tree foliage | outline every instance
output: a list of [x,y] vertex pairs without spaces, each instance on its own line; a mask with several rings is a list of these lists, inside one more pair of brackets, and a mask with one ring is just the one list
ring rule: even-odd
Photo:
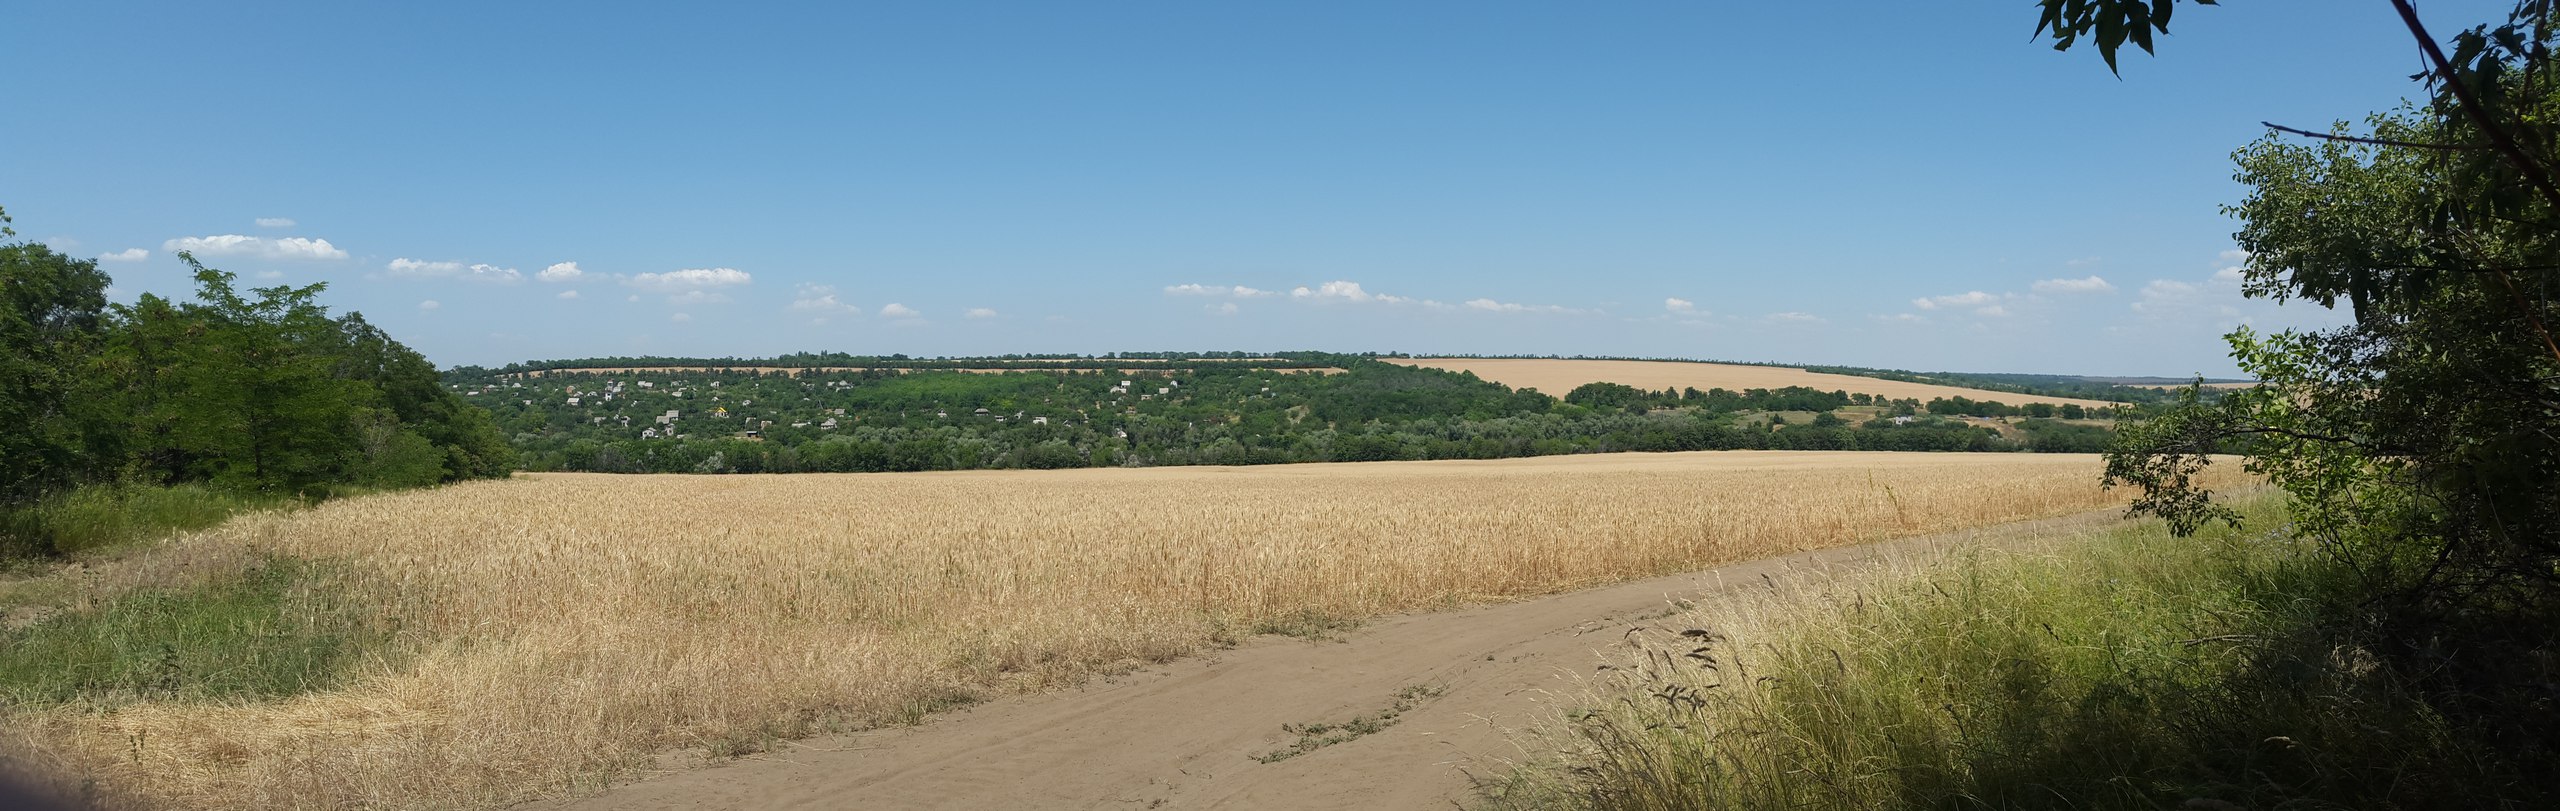
[[131,305],[110,305],[104,296],[109,279],[92,260],[73,259],[34,242],[0,246],[0,472],[0,509],[15,508],[52,493],[85,484],[202,482],[243,491],[303,495],[338,485],[396,488],[501,474],[510,468],[510,452],[487,414],[444,388],[433,365],[354,314],[333,318],[319,300],[325,285],[236,289],[234,276],[180,254],[198,284],[195,301],[177,302],[146,293]]
[[2477,26],[2453,37],[2449,53],[2429,36],[2407,0],[2391,0],[2426,65],[2424,103],[2321,133],[2284,128],[2234,153],[2247,197],[2225,211],[2239,220],[2246,295],[2350,309],[2353,323],[2336,329],[2263,334],[2244,328],[2228,336],[2237,363],[2263,384],[2207,403],[2194,395],[2123,431],[2109,461],[2108,482],[2142,489],[2136,511],[2162,516],[2180,533],[2235,516],[2193,478],[2218,452],[2245,452],[2247,465],[2292,496],[2290,531],[2315,540],[2362,583],[2363,602],[2339,618],[2340,625],[2445,700],[2438,705],[2486,730],[2524,762],[2549,763],[2560,742],[2550,685],[2560,679],[2560,472],[2560,352],[2549,326],[2560,317],[2560,186],[2551,182],[2560,144],[2560,69],[2550,58],[2552,2],[2521,1],[2504,23]]

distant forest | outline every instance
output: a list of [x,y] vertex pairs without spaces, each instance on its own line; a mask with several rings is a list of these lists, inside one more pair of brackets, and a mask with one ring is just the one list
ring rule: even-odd
[[946,360],[805,353],[774,359],[621,357],[455,368],[443,377],[451,392],[490,410],[526,469],[619,472],[846,472],[1496,458],[1596,452],[1743,449],[2092,452],[2105,448],[2114,410],[1946,398],[1926,402],[1806,388],[1650,391],[1598,382],[1557,397],[1509,388],[1467,374],[1381,362],[1376,355],[1294,353],[1122,353],[1111,357],[1018,356]]

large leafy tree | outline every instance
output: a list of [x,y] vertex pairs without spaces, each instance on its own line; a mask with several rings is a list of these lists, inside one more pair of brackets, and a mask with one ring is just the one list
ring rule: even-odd
[[[2553,0],[2519,1],[2506,20],[2464,30],[2440,46],[2407,0],[2389,0],[2421,59],[2422,104],[2323,132],[2281,127],[2235,154],[2248,196],[2226,211],[2240,219],[2247,295],[2350,309],[2354,323],[2332,330],[2231,334],[2236,361],[2264,384],[2208,404],[2198,396],[2124,432],[2109,461],[2108,480],[2142,488],[2136,509],[2164,516],[2181,532],[2233,515],[2192,479],[2217,451],[2236,450],[2292,498],[2292,532],[2317,540],[2360,586],[2338,621],[2460,716],[2485,725],[2527,762],[2547,762],[2560,745],[2560,604],[2560,344],[2553,343],[2560,275],[2560,67],[2551,60]],[[2109,57],[2124,40],[2149,49],[2148,30],[2166,30],[2169,0],[2045,0],[2043,26],[2064,48],[2087,36]]]
[[[98,464],[82,429],[86,417],[78,407],[80,394],[87,385],[85,362],[95,351],[105,314],[107,278],[92,261],[72,259],[35,242],[0,243],[0,504],[16,501],[62,484]],[[0,212],[0,240],[14,235],[5,212]]]

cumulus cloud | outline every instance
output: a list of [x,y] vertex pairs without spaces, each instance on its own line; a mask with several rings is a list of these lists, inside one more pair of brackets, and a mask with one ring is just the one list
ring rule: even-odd
[[423,300],[417,307],[423,311],[431,311],[440,309],[441,305],[437,300]]
[[555,296],[556,298],[564,300],[575,300],[581,297],[578,290],[573,289],[569,290],[565,290]]
[[624,280],[626,284],[646,290],[669,293],[744,285],[752,281],[751,274],[731,268],[685,269],[661,273],[647,272],[633,275]]
[[703,290],[692,290],[671,295],[666,299],[669,303],[679,305],[706,304],[726,303],[729,299],[725,294]]
[[2070,294],[2085,293],[2112,293],[2117,290],[2114,286],[2099,276],[2093,275],[2079,279],[2050,279],[2033,282],[2032,289],[2037,292]]
[[795,287],[793,300],[786,308],[795,312],[860,314],[860,309],[840,299],[835,288],[830,285],[803,283]]
[[413,277],[434,277],[454,275],[461,272],[463,265],[459,262],[431,262],[400,257],[393,260],[386,266],[389,273],[394,276]]
[[1973,311],[1978,315],[1990,317],[2004,317],[2010,314],[2004,307],[1999,305],[1993,305]]
[[1695,314],[1697,310],[1693,301],[1675,297],[1665,298],[1665,309],[1670,313],[1686,315]]
[[998,313],[995,309],[981,307],[979,308],[971,308],[964,313],[964,317],[971,319],[988,319],[998,317]]
[[903,319],[918,318],[922,316],[921,312],[898,303],[889,303],[880,309],[879,314],[883,317],[897,319]]
[[2220,252],[2218,256],[2221,261],[2231,264],[2244,264],[2254,255],[2249,251],[2235,248]]
[[1877,320],[1890,323],[1919,324],[1928,322],[1926,318],[1911,313],[1896,313],[1898,314],[1876,316]]
[[1225,316],[1235,315],[1240,309],[1234,302],[1223,302],[1218,304],[1205,305],[1204,309],[1214,314]]
[[580,281],[591,275],[579,268],[575,261],[552,264],[537,273],[536,278],[540,281],[548,283],[563,283]]
[[330,244],[327,240],[292,237],[272,239],[233,234],[197,237],[182,237],[165,241],[162,249],[174,253],[182,251],[205,257],[241,257],[292,260],[336,260],[348,258],[348,253]]
[[1784,312],[1772,313],[1764,317],[1765,321],[1778,324],[1818,324],[1825,323],[1825,319],[1808,313],[1792,312]]
[[97,257],[99,261],[110,262],[135,262],[145,260],[150,254],[149,250],[138,248],[130,248],[125,250],[103,254]]
[[1326,282],[1314,288],[1303,286],[1295,288],[1291,294],[1295,299],[1335,300],[1359,303],[1372,301],[1374,297],[1355,282],[1338,280]]
[[1234,286],[1218,286],[1194,284],[1169,285],[1163,288],[1166,295],[1247,298],[1254,298],[1277,295],[1275,291],[1263,290],[1240,285]]
[[451,261],[424,261],[400,257],[387,264],[386,269],[389,275],[401,278],[432,279],[451,279],[494,284],[515,284],[523,281],[523,274],[514,268],[500,267],[482,263],[465,264]]
[[671,322],[682,323],[692,321],[692,316],[687,313],[679,312],[671,315],[670,318]]
[[2171,279],[2157,279],[2146,284],[2140,291],[2141,300],[2130,304],[2133,311],[2155,314],[2182,309],[2197,303],[2202,288],[2195,284]]
[[282,217],[261,217],[255,219],[255,224],[260,227],[271,228],[286,228],[298,225],[294,219]]
[[1971,291],[1961,294],[1936,296],[1912,299],[1913,306],[1923,310],[1931,310],[1943,308],[1975,308],[1993,305],[2000,301],[2002,297],[1981,291]]
[[2211,282],[2236,285],[2244,281],[2244,273],[2242,268],[2235,266],[2221,268],[2211,278]]

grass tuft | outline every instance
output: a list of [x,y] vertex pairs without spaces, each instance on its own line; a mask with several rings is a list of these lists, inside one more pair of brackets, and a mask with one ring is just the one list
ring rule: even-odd
[[385,642],[387,636],[354,611],[327,598],[319,570],[310,563],[273,559],[234,575],[176,589],[150,589],[122,595],[88,610],[61,612],[21,628],[0,632],[0,700],[13,707],[77,704],[92,707],[110,707],[142,700],[192,701],[277,698],[319,690],[338,684],[347,670]]
[[1396,693],[1388,706],[1375,712],[1340,722],[1283,725],[1283,731],[1299,737],[1288,747],[1254,756],[1255,761],[1267,764],[1279,762],[1323,748],[1357,739],[1383,730],[1397,723],[1403,714],[1416,708],[1429,699],[1439,697],[1446,688],[1428,685],[1411,685]]

